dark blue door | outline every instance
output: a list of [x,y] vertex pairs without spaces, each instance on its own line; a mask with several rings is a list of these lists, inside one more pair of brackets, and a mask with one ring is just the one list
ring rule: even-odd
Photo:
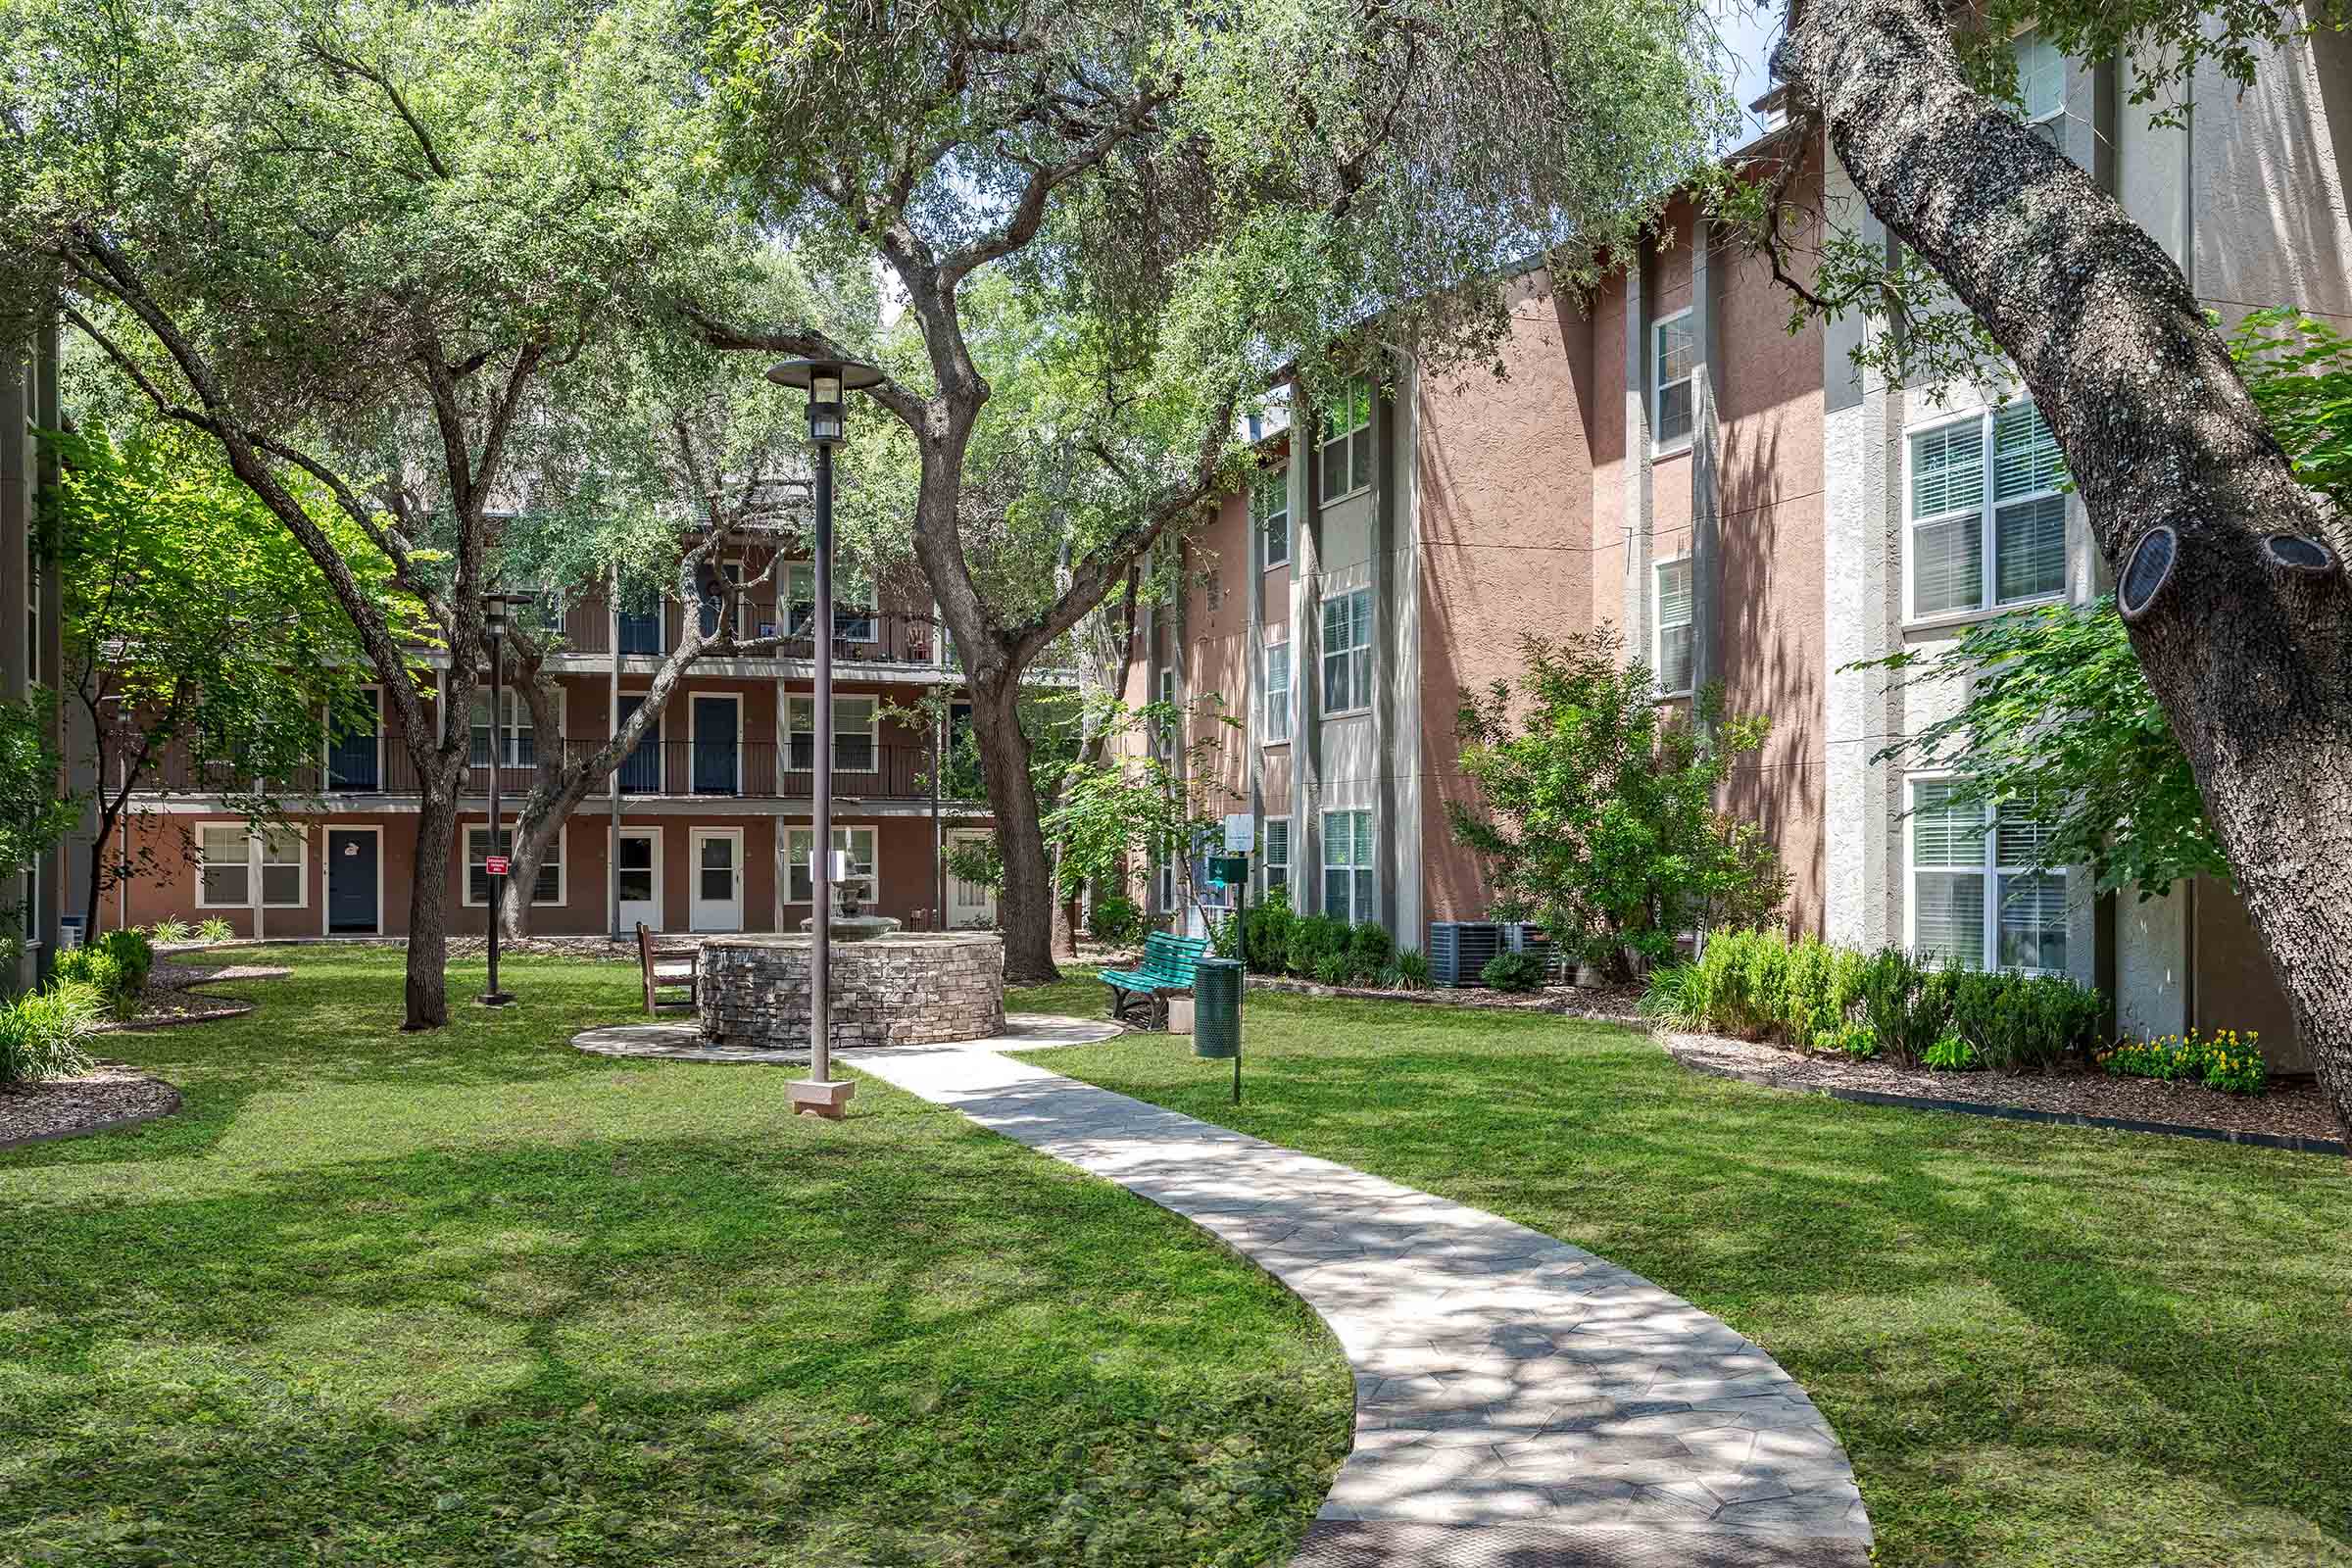
[[662,609],[660,601],[655,601],[651,608],[640,612],[623,609],[618,618],[619,650],[623,655],[658,656],[662,653]]
[[[662,790],[662,756],[660,736],[660,721],[658,716],[638,744],[618,766],[618,786],[622,794],[659,794]],[[624,724],[646,701],[642,696],[622,696],[619,701],[619,718]]]
[[376,694],[371,691],[365,696],[369,710],[357,720],[335,725],[328,748],[328,788],[341,791],[373,793],[380,788],[377,716],[373,709]]
[[378,934],[379,835],[374,831],[328,828],[326,836],[328,934]]
[[696,794],[737,794],[738,787],[737,701],[732,698],[696,696],[692,704],[693,752],[692,788]]

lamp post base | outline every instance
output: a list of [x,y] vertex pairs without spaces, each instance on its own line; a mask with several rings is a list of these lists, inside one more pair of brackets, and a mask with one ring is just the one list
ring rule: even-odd
[[820,1115],[828,1119],[842,1119],[846,1112],[846,1103],[853,1097],[856,1085],[854,1081],[794,1080],[787,1083],[788,1101],[796,1113]]
[[515,999],[512,994],[501,991],[485,993],[476,999],[478,1004],[487,1007],[504,1007],[513,1004]]

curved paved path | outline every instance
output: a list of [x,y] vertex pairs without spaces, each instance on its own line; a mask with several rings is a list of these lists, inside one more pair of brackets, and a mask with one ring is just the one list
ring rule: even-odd
[[1297,1568],[1866,1568],[1871,1531],[1843,1450],[1812,1400],[1764,1351],[1715,1318],[1605,1259],[1486,1212],[1072,1080],[984,1047],[899,1048],[842,1053],[839,1059],[1185,1215],[1259,1264],[1309,1302],[1330,1326],[1356,1372],[1355,1444],[1296,1561]]

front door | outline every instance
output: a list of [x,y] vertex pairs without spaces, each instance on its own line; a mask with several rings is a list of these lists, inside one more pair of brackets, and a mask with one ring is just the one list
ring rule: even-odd
[[737,727],[739,715],[738,700],[733,697],[695,696],[692,701],[692,791],[698,794],[735,795],[739,791]]
[[326,873],[327,930],[330,935],[379,935],[379,835],[376,831],[328,828],[326,832]]
[[631,830],[620,832],[617,847],[617,928],[624,933],[632,932],[640,922],[656,932],[662,929],[658,830]]
[[693,931],[730,932],[742,929],[744,868],[740,829],[701,829],[694,831],[691,848],[694,870],[691,924]]
[[[969,882],[951,873],[947,879],[949,891],[949,925],[956,928],[994,927],[996,909],[994,890],[984,883]],[[948,836],[948,846],[951,852],[963,843],[986,843],[993,837],[987,830],[953,830]]]

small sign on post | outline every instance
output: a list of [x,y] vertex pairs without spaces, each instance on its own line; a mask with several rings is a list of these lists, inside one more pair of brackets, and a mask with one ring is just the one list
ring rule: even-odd
[[1248,856],[1254,850],[1254,819],[1250,812],[1227,813],[1224,822],[1224,849],[1228,855]]
[[487,876],[502,877],[509,875],[509,858],[500,856],[491,856],[486,858],[485,868]]

